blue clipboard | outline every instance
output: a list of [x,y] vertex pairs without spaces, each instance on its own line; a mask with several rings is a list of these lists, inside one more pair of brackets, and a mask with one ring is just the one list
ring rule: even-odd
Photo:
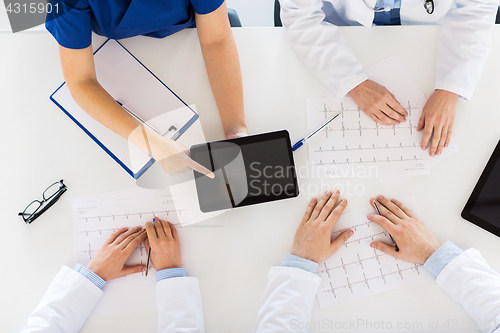
[[[114,98],[136,112],[142,110],[146,113],[140,115],[148,124],[153,122],[155,126],[170,128],[175,124],[175,132],[169,134],[169,139],[176,140],[199,118],[197,113],[181,99],[165,84],[119,42],[115,40],[107,39],[94,53],[94,59],[98,81]],[[154,159],[128,142],[129,141],[108,129],[91,117],[74,102],[65,81],[49,98],[129,174],[135,179],[139,178],[145,171],[155,163]],[[160,132],[169,132],[164,130]]]

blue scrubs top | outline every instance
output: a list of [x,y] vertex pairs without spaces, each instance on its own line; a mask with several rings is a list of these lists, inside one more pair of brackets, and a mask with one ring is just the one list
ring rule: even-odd
[[91,35],[92,31],[100,35],[113,39],[121,39],[141,35],[158,38],[162,38],[187,28],[195,28],[195,12],[201,15],[211,13],[221,6],[224,0],[71,0],[52,0],[67,8],[72,8],[63,14],[56,17],[51,14],[47,14],[46,28],[54,37],[61,46],[72,49],[82,49],[91,45]]

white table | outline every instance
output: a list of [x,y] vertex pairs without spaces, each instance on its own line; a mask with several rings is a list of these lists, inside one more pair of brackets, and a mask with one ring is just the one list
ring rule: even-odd
[[[0,321],[3,331],[18,331],[37,304],[61,265],[73,266],[71,198],[134,187],[136,183],[47,98],[63,80],[56,43],[46,31],[14,34],[0,32],[0,64],[1,156],[0,215],[2,219],[2,261],[0,293]],[[460,213],[500,136],[500,62],[500,27],[496,27],[493,36],[494,43],[475,94],[470,102],[459,101],[453,135],[461,150],[433,167],[429,176],[419,176],[386,194],[377,179],[339,179],[321,180],[300,178],[301,194],[298,198],[234,210],[215,218],[224,227],[196,229],[197,275],[201,282],[207,332],[252,332],[270,267],[278,264],[290,249],[295,231],[309,198],[323,192],[320,185],[344,187],[350,211],[366,207],[369,198],[381,193],[393,198],[414,194],[423,218],[440,241],[451,240],[462,248],[477,247],[495,270],[500,271],[500,239],[461,219]],[[293,142],[306,134],[305,97],[322,97],[326,89],[296,57],[281,28],[248,28],[234,30],[241,61],[247,122],[251,133],[288,128]],[[424,331],[437,322],[440,331],[461,332],[474,331],[470,318],[453,300],[431,280],[323,310],[315,303],[312,332],[330,332],[324,328],[344,326],[343,332],[361,332],[373,325],[390,322],[414,328],[404,331]],[[124,45],[189,104],[196,103],[207,140],[223,139],[222,126],[209,85],[196,33],[191,29],[162,40],[139,37],[123,41]],[[429,96],[433,89],[436,47],[439,26],[416,27],[380,27],[369,30],[361,27],[344,28],[345,34],[364,66],[368,67],[396,51],[422,90]],[[89,318],[81,332],[154,332],[156,328],[156,311]],[[16,214],[30,201],[39,197],[46,186],[62,177],[70,188],[57,204],[31,225],[25,225]],[[308,149],[300,149],[295,155],[296,165],[305,166]],[[363,190],[361,195],[354,194],[354,185]],[[94,46],[100,45],[104,39],[95,37]]]

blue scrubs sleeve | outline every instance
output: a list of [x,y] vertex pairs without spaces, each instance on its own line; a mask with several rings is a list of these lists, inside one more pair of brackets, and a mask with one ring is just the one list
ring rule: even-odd
[[48,14],[47,17],[45,27],[53,36],[61,46],[72,49],[82,49],[91,45],[92,31],[92,27],[91,23],[92,19],[92,15],[90,6],[87,0],[51,0],[53,7],[57,3],[63,8],[64,13],[60,15],[53,13]]
[[191,4],[193,7],[194,11],[198,14],[202,15],[210,13],[214,11],[220,7],[224,2],[226,0],[190,0]]

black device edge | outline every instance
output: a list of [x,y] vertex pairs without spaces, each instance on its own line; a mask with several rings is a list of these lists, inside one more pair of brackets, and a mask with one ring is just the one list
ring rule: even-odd
[[499,237],[500,237],[500,228],[499,228],[471,213],[471,211],[479,196],[482,190],[495,166],[497,162],[500,158],[500,140],[497,145],[489,159],[470,196],[461,213],[461,217],[471,223]]
[[[274,135],[279,136],[275,139],[281,138],[285,138],[286,142],[290,148],[288,152],[289,158],[294,171],[294,176],[293,180],[296,191],[294,195],[289,197],[281,198],[275,198],[261,203],[266,203],[274,201],[292,198],[298,197],[300,191],[297,178],[297,174],[295,168],[295,162],[293,156],[291,141],[289,132],[286,130],[279,130],[277,131],[254,134],[252,135],[225,140],[212,141],[205,143],[192,145],[189,149],[191,155],[194,149],[204,146],[208,144],[210,149],[210,144],[217,142],[232,142],[236,141],[243,142],[240,144],[245,144],[255,142],[251,139],[256,136],[266,135]],[[200,206],[200,210],[204,213],[208,213],[213,212],[218,210],[213,210],[205,211],[201,205],[200,201],[198,200]],[[194,170],[195,179],[202,174]],[[253,204],[246,204],[248,205],[237,206],[233,206],[232,209],[247,206]],[[283,137],[279,137],[280,133],[284,133],[282,132],[287,133]],[[211,169],[213,169],[213,165]]]

